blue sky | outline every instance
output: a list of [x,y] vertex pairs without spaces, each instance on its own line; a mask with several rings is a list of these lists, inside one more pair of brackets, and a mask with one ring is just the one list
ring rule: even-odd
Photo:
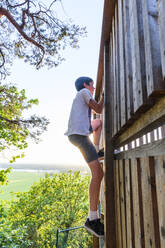
[[[38,98],[40,103],[39,106],[34,107],[30,114],[35,114],[42,116],[45,116],[51,121],[47,131],[41,137],[42,141],[38,144],[29,144],[29,148],[25,150],[25,158],[18,160],[18,163],[22,163],[63,164],[68,165],[72,164],[80,166],[85,165],[85,163],[78,149],[69,143],[67,137],[63,135],[67,128],[67,124],[71,107],[72,101],[76,93],[74,82],[77,77],[84,75],[91,77],[96,81],[100,42],[102,21],[103,7],[103,0],[85,0],[81,1],[73,0],[62,0],[65,15],[73,20],[74,23],[87,27],[88,34],[86,38],[82,38],[79,44],[81,48],[77,49],[68,48],[65,52],[65,61],[56,68],[49,70],[45,68],[38,71],[31,66],[20,61],[15,61],[13,66],[11,75],[8,81],[15,83],[19,89],[25,88],[28,98]],[[59,18],[61,14],[64,13],[60,3],[58,3],[58,11],[57,15]]]

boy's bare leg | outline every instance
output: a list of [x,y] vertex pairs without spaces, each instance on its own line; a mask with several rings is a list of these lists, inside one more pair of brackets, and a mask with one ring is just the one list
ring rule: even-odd
[[100,137],[101,135],[102,125],[102,121],[99,119],[95,119],[91,121],[93,122],[91,123],[93,131],[93,142],[95,146],[99,146]]
[[89,214],[84,226],[87,230],[98,237],[103,237],[104,235],[104,224],[102,223],[101,222],[97,212],[99,199],[100,187],[101,182],[103,177],[103,171],[98,160],[94,160],[94,161],[88,163],[89,166],[91,170],[92,176],[92,177],[89,189],[89,193],[90,209]]
[[92,177],[90,184],[89,191],[90,209],[90,211],[97,211],[99,199],[100,190],[100,186],[103,176],[103,171],[98,160],[94,160],[94,161],[88,163],[89,166],[91,171]]

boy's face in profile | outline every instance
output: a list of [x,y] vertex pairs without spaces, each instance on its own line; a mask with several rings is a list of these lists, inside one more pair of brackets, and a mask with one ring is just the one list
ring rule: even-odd
[[84,85],[84,87],[88,89],[90,92],[92,96],[93,94],[95,89],[94,86],[94,82],[93,81],[89,83],[89,84],[88,86],[85,82]]

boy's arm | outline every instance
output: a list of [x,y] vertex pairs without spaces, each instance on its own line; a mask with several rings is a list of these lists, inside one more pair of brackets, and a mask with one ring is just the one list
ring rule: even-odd
[[102,94],[102,96],[99,102],[97,102],[93,99],[90,99],[88,106],[92,109],[97,113],[101,113],[104,105],[104,94]]

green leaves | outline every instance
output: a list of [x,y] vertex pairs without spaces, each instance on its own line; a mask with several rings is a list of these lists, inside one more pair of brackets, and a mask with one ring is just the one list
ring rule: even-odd
[[0,15],[3,14],[0,18],[0,73],[4,78],[9,72],[7,65],[11,66],[15,57],[20,58],[34,66],[38,69],[44,66],[51,67],[59,65],[63,60],[63,55],[62,50],[69,46],[73,48],[78,48],[78,44],[80,37],[86,36],[86,28],[72,23],[70,19],[64,21],[57,18],[55,13],[56,7],[56,1],[52,0],[52,4],[48,7],[46,0],[43,5],[42,1],[29,0],[20,2],[19,0],[14,1],[3,0],[0,7]]
[[[77,226],[82,226],[88,214],[88,194],[89,176],[80,175],[80,172],[70,173],[61,173],[53,175],[53,177],[48,176],[40,180],[40,182],[33,185],[29,191],[24,193],[17,193],[17,200],[13,201],[8,209],[6,218],[4,218],[4,224],[6,220],[10,225],[12,231],[8,233],[11,238],[13,232],[19,231],[21,235],[21,240],[16,240],[14,244],[17,245],[21,242],[24,244],[24,247],[38,247],[43,248],[49,247],[51,248],[55,247],[57,229],[63,230],[64,229]],[[76,230],[59,234],[59,247],[70,247],[75,248],[80,247],[87,248],[91,248],[91,237],[83,228]],[[30,246],[23,243],[27,240],[32,243]]]
[[8,172],[9,174],[10,172],[12,168],[13,167],[9,167],[9,168],[4,170],[0,170],[0,185],[3,185],[8,183],[7,176]]
[[[23,116],[24,110],[30,109],[34,105],[38,105],[38,99],[27,99],[25,90],[23,88],[20,92],[14,85],[8,84],[10,85],[4,84],[5,85],[0,84],[0,152],[3,150],[13,148],[17,150],[17,151],[25,149],[28,146],[27,139],[30,138],[36,142],[40,141],[39,140],[39,136],[46,130],[49,123],[45,117],[31,116],[27,119],[24,119]],[[23,157],[23,153],[14,156],[10,160],[10,162],[15,162],[17,158]]]

